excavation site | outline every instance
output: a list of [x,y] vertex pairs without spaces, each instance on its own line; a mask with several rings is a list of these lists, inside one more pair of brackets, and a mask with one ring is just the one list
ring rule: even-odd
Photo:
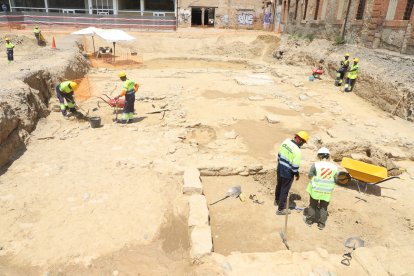
[[[3,57],[0,96],[0,275],[325,275],[413,275],[414,231],[414,157],[413,98],[412,93],[414,57],[389,51],[372,51],[359,46],[344,44],[338,45],[323,39],[306,39],[284,34],[254,30],[203,28],[183,28],[173,32],[124,30],[136,40],[112,43],[98,36],[71,34],[81,28],[60,28],[51,26],[43,28],[48,45],[39,47],[30,27],[25,29],[0,30],[1,41],[8,37],[14,45],[14,60],[11,64]],[[321,148],[329,149],[329,162],[339,168],[323,227],[317,222],[308,226],[312,174]],[[294,178],[283,211],[281,202],[275,200],[278,162],[283,141],[293,142],[301,138],[298,179]],[[345,52],[359,58],[360,71],[352,92],[344,92],[344,86],[335,86],[336,71]],[[63,109],[56,95],[56,88],[63,93],[66,80],[72,83],[75,104],[66,99]],[[126,112],[124,106],[131,104],[127,79],[140,86],[134,92],[133,111]],[[322,58],[324,73],[315,77],[313,69]]]

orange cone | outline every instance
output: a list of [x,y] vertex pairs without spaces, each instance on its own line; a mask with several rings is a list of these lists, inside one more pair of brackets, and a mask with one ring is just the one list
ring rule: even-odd
[[54,49],[56,49],[56,45],[54,36],[53,36],[51,48]]

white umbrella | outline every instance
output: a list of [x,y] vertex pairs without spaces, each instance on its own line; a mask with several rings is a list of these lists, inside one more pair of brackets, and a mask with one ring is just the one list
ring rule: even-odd
[[97,31],[101,30],[101,29],[94,27],[88,27],[75,32],[72,32],[72,34],[77,35],[91,35],[93,43],[94,52],[94,54],[96,50],[95,49],[94,39],[94,35],[96,35]]
[[103,39],[109,42],[112,42],[114,47],[114,58],[115,56],[115,48],[116,42],[127,41],[132,41],[136,39],[136,38],[121,30],[115,29],[97,29],[95,33]]

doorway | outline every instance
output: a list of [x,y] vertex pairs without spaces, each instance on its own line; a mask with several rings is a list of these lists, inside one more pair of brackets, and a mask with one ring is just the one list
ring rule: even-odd
[[191,26],[194,27],[201,26],[214,27],[215,21],[215,8],[211,7],[192,7],[191,14]]

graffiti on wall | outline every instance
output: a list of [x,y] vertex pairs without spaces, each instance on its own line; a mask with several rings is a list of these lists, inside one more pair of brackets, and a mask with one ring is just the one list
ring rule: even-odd
[[189,8],[180,8],[178,13],[179,15],[178,17],[179,23],[189,23],[190,21],[191,13],[191,9]]
[[240,12],[239,13],[237,17],[238,23],[239,24],[245,26],[250,26],[254,24],[255,14],[255,12],[253,11],[242,11]]

